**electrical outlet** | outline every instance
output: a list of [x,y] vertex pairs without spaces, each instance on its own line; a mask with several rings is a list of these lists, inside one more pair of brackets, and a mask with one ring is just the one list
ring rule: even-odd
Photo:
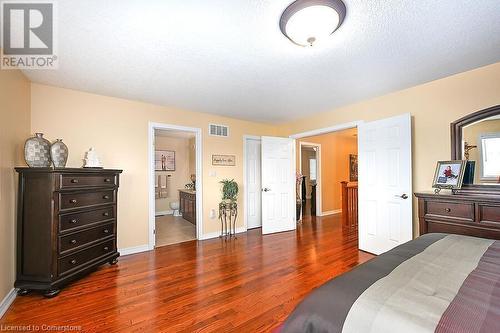
[[214,170],[210,170],[209,172],[209,176],[212,177],[216,177],[217,175],[216,171]]
[[216,217],[216,210],[212,208],[210,211],[210,217],[211,219],[215,219]]

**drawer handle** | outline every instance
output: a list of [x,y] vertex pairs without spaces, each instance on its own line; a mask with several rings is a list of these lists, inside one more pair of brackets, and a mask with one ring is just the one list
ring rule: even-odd
[[108,229],[104,229],[103,231],[106,235],[107,233],[108,235],[109,231]]
[[70,223],[75,224],[78,222],[77,219],[72,219],[71,218]]
[[72,199],[71,198],[70,203],[74,204],[78,202],[77,201],[76,199]]
[[104,251],[108,251],[109,250],[109,246],[108,248],[107,246],[103,248]]
[[73,245],[77,243],[77,240],[74,239],[70,241],[71,245],[72,243]]
[[445,211],[449,213],[450,211],[451,213],[451,209],[450,208],[446,208]]
[[70,264],[74,265],[78,262],[74,259],[70,261]]
[[79,180],[77,179],[71,179],[71,183],[74,183],[75,184],[79,182]]
[[104,212],[102,215],[106,217],[108,217],[110,215],[109,212]]
[[104,182],[109,183],[111,182],[111,179],[110,178],[106,178],[105,177]]
[[104,194],[103,199],[108,199],[111,197],[109,195],[105,195]]

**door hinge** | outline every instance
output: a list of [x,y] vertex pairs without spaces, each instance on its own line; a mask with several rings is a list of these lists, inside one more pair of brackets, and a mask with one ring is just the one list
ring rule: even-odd
[[156,234],[156,230],[154,228],[153,233],[154,234]]

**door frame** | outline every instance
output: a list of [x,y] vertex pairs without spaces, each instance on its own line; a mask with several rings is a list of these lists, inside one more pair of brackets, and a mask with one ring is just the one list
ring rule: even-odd
[[[359,125],[364,123],[363,119],[356,121],[335,125],[328,127],[315,129],[311,130],[290,135],[289,137],[298,140],[302,138],[314,136],[336,132],[348,129],[357,128],[359,127]],[[358,160],[359,158],[359,139],[358,141]],[[319,216],[323,216],[322,207],[321,205],[321,215]],[[359,229],[358,231],[358,238],[359,236]],[[317,205],[318,208],[318,202]]]
[[[262,141],[262,137],[261,136],[249,135],[243,135],[243,184],[244,192],[243,190],[244,200],[244,208],[243,206],[244,213],[243,211],[244,219],[243,217],[244,223],[244,230],[248,230],[247,211],[248,207],[247,202],[248,195],[247,194],[247,153],[247,141],[251,140],[255,140]],[[261,226],[262,224],[262,213],[261,215]],[[259,165],[259,168],[261,168],[261,165]]]
[[149,180],[148,184],[149,198],[149,212],[148,235],[148,244],[149,250],[154,250],[156,241],[155,234],[155,162],[154,158],[155,150],[155,130],[173,130],[191,132],[195,134],[196,172],[196,239],[203,239],[203,178],[202,167],[203,163],[202,158],[202,128],[181,126],[177,125],[153,122],[149,122],[148,127],[148,159],[149,165],[148,172]]
[[323,216],[322,207],[322,196],[321,189],[322,191],[321,180],[322,180],[321,175],[321,144],[311,142],[299,141],[299,150],[298,154],[299,170],[300,174],[302,174],[302,146],[311,147],[317,147],[316,154],[316,173],[317,177],[316,182],[316,216]]

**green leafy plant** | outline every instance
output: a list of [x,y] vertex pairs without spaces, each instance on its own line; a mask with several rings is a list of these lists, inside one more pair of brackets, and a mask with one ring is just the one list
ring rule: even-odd
[[223,196],[222,200],[229,200],[233,202],[237,201],[237,197],[238,193],[239,190],[238,185],[234,180],[235,179],[228,180],[230,179],[225,179],[219,182],[223,185],[222,188],[222,194]]

